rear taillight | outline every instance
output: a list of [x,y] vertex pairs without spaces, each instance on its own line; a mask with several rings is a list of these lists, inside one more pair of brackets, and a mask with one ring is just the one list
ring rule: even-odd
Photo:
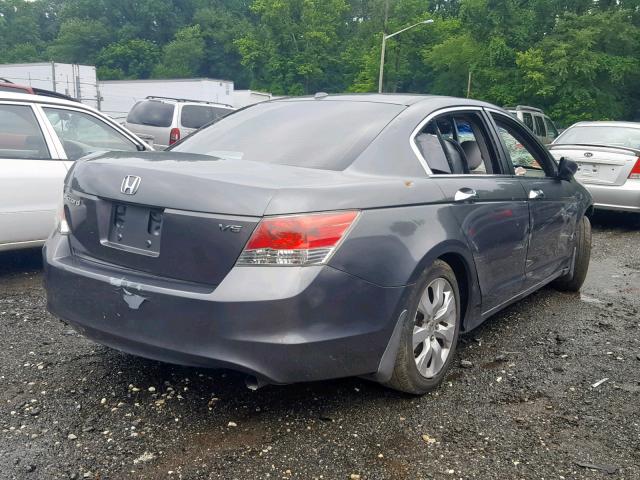
[[169,141],[169,145],[171,145],[175,143],[180,140],[180,134],[181,136],[180,129],[178,128],[172,128],[170,132]]
[[61,201],[58,208],[56,221],[57,225],[57,229],[60,234],[67,235],[70,233],[69,225],[66,219],[66,211],[63,200]]
[[238,265],[291,265],[295,266],[321,264],[326,262],[354,222],[358,215],[358,211],[344,211],[338,212],[264,218],[253,233],[238,260]]
[[636,161],[636,162],[628,177],[630,179],[640,179],[640,156]]

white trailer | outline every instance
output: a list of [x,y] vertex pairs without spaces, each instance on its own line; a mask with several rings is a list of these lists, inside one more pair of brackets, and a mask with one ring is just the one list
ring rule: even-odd
[[240,108],[257,103],[270,100],[273,98],[271,94],[267,93],[250,90],[235,90],[233,94],[234,99],[233,106],[236,108]]
[[99,86],[101,97],[101,110],[116,119],[124,119],[135,103],[149,96],[156,96],[213,102],[233,106],[233,99],[234,85],[232,81],[206,78],[192,78],[190,79],[137,80],[100,81]]
[[99,101],[98,87],[95,66],[49,62],[45,63],[0,64],[0,78],[5,78],[17,84],[50,90],[70,96],[93,107],[100,108]]

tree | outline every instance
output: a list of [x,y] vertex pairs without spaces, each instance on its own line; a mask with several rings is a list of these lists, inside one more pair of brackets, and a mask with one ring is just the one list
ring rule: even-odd
[[97,58],[96,64],[98,68],[98,77],[103,80],[114,79],[128,79],[149,78],[160,56],[160,49],[153,43],[147,40],[134,39],[114,43],[107,45],[100,53]]
[[349,10],[345,0],[293,0],[286,2],[279,0],[255,0],[250,8],[258,18],[258,22],[250,31],[235,42],[242,56],[242,63],[252,72],[254,79],[252,86],[273,91],[278,94],[298,95],[321,90],[341,90],[345,88],[338,73],[340,69],[338,53],[342,49],[340,35],[344,26],[344,14]]
[[205,45],[200,26],[196,25],[189,27],[184,27],[176,33],[174,40],[170,42],[163,48],[162,61],[154,69],[153,76],[157,78],[183,78],[199,76],[205,54]]
[[47,50],[47,55],[50,60],[60,62],[94,64],[98,53],[111,39],[111,34],[104,24],[96,20],[89,20],[71,19],[66,21],[61,25],[59,34],[54,42]]

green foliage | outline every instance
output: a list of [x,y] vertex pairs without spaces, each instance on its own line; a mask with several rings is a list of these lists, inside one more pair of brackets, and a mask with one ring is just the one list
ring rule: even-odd
[[51,59],[59,62],[76,63],[94,63],[99,52],[111,39],[111,34],[105,25],[98,20],[84,20],[72,18],[61,24],[59,33],[56,39],[53,43],[47,50],[47,56]]
[[133,39],[110,44],[103,48],[97,58],[96,64],[99,78],[104,80],[117,79],[128,79],[149,78],[160,56],[160,49],[153,43],[147,40]]
[[390,39],[387,44],[384,84],[384,91],[466,95],[471,73],[471,96],[499,104],[528,103],[545,109],[563,126],[580,119],[639,119],[640,111],[640,0],[388,0],[388,17],[385,21],[385,0],[0,0],[0,62],[56,61],[95,64],[101,79],[167,78],[204,76],[234,80],[237,87],[261,89],[284,95],[342,91],[365,92],[377,90],[382,32],[391,33],[430,17],[435,23],[417,27]]
[[153,73],[154,77],[159,78],[183,78],[196,76],[199,70],[205,55],[205,45],[200,26],[195,24],[194,26],[184,27],[177,32],[174,39],[163,47],[163,55],[161,63],[156,66]]

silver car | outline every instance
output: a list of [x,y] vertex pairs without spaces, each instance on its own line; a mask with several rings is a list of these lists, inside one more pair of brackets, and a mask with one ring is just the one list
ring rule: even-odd
[[640,212],[640,123],[630,122],[603,121],[599,122],[580,122],[573,125],[563,132],[549,148],[556,160],[562,157],[575,161],[580,166],[575,176],[589,191],[594,199],[594,207],[601,209]]
[[62,194],[64,179],[75,160],[95,152],[114,151],[125,151],[132,155],[152,149],[139,138],[96,110],[79,102],[43,96],[18,93],[0,92],[0,251],[41,246],[52,230]]
[[125,122],[125,127],[138,135],[148,143],[154,145],[156,149],[163,149],[187,136],[204,125],[223,117],[234,111],[234,108],[228,105],[192,100],[153,96],[149,96],[144,100],[137,102],[130,111]]

